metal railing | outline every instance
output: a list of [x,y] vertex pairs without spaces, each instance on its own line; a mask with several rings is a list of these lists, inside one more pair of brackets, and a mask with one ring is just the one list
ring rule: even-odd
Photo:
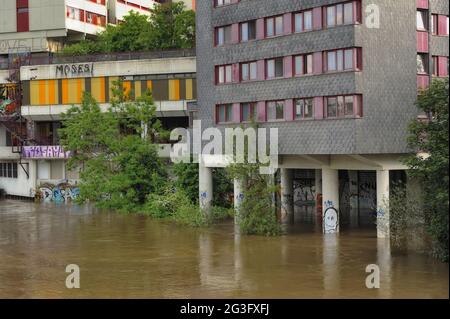
[[[196,54],[195,49],[175,49],[173,50],[163,50],[147,51],[125,52],[103,53],[85,55],[64,55],[56,53],[48,53],[45,55],[41,55],[31,56],[30,65],[64,64],[77,63],[110,61],[138,60],[149,59],[185,57],[195,57]],[[9,68],[8,61],[2,59],[0,62],[0,69],[4,70]]]

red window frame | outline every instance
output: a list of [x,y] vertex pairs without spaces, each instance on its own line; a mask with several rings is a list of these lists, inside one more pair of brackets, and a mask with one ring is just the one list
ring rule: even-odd
[[[268,122],[276,122],[285,121],[285,112],[286,104],[285,100],[271,100],[265,102],[265,109],[266,107],[265,114],[265,121]],[[269,103],[276,103],[274,104],[281,103],[283,106],[283,117],[280,119],[274,118],[276,119],[269,119]],[[276,110],[275,108],[275,112],[276,114]],[[275,107],[276,109],[276,104]]]
[[[360,0],[355,1],[348,1],[332,4],[334,5],[328,5],[323,7],[323,28],[331,28],[339,26],[356,24],[361,22],[361,4]],[[352,4],[352,23],[345,23],[345,4]],[[334,16],[335,24],[331,26],[328,25],[328,8],[334,8]],[[337,7],[342,5],[342,23],[338,24],[337,21]]]
[[[343,95],[339,95],[325,96],[323,106],[323,114],[324,118],[329,119],[338,119],[349,118],[362,117],[362,95],[358,94],[347,94]],[[328,100],[333,98],[337,99],[336,100],[336,116],[329,116],[328,111]],[[351,97],[353,105],[353,113],[350,115],[346,115],[346,105],[345,101],[346,97]],[[344,103],[343,108],[344,112],[343,116],[339,111],[339,99],[342,98]]]
[[[293,72],[294,76],[301,76],[314,74],[314,57],[312,53],[308,53],[308,54],[297,55],[293,57]],[[303,61],[302,62],[303,64],[302,73],[299,74],[295,71],[297,71],[297,57],[303,58],[302,59]],[[312,57],[311,58],[311,72],[308,72],[308,56]]]
[[[216,66],[216,77],[215,75],[216,80],[216,84],[219,85],[232,83],[233,79],[233,68],[232,64],[226,64],[228,65],[224,65]],[[224,78],[224,82],[220,82],[220,69],[223,69]],[[231,68],[230,77],[231,78],[227,78],[227,74],[226,69],[227,67]]]
[[[362,48],[343,48],[339,49],[324,51],[324,71],[327,73],[343,72],[350,71],[362,71]],[[328,66],[328,54],[334,52],[335,54],[335,60],[336,70],[329,71]],[[352,68],[345,68],[346,51],[352,50]],[[338,52],[342,50],[342,65],[343,69],[341,70],[337,69],[338,63]]]
[[[247,82],[254,81],[258,79],[258,68],[257,61],[250,61],[248,62],[244,62],[240,63],[240,73],[239,71],[240,77],[240,81],[243,82]],[[243,76],[243,67],[244,65],[248,65],[248,71],[249,77],[248,79],[244,79]],[[251,69],[250,65],[252,64],[255,64],[256,72],[256,76],[255,78],[251,78]]]
[[[233,121],[233,104],[229,103],[224,103],[226,104],[220,104],[216,105],[216,124],[223,124],[232,123]],[[224,112],[225,117],[225,121],[220,121],[220,110],[221,108],[225,108],[225,114]],[[231,108],[231,118],[228,118],[227,106]]]
[[[284,59],[283,57],[273,57],[275,58],[266,59],[265,62],[265,78],[266,80],[279,79],[284,77]],[[281,76],[277,76],[276,73],[276,60],[280,60],[281,58],[282,64],[282,72],[283,74]],[[274,75],[273,77],[269,77],[268,70],[268,62],[273,60],[274,62]]]
[[[264,18],[264,37],[267,38],[271,38],[281,36],[283,35],[284,27],[284,16],[282,15],[275,15],[277,16],[272,16]],[[268,20],[272,20],[274,34],[269,36],[267,33],[267,26]],[[281,33],[277,33],[276,24],[276,19],[281,17],[282,21]]]
[[[304,98],[297,98],[293,100],[293,107],[292,109],[293,113],[292,118],[296,121],[314,120],[315,103],[313,102],[315,101],[313,97],[306,97]],[[296,114],[297,101],[301,101],[299,100],[303,100],[303,101],[307,100],[311,100],[312,102],[312,110],[311,117],[305,117],[305,114],[304,109],[303,109],[301,118],[297,118]],[[305,106],[304,104],[303,107]]]
[[[299,33],[312,31],[314,28],[314,21],[313,23],[314,16],[312,8],[307,10],[305,10],[293,13],[293,22],[292,24],[294,33]],[[306,12],[310,12],[311,16],[311,28],[305,30],[305,22],[304,15]],[[299,14],[303,15],[302,16],[302,24],[301,31],[297,31],[297,21],[296,16]]]
[[255,102],[246,102],[244,103],[240,103],[240,122],[243,123],[250,123],[253,121],[244,120],[243,113],[243,108],[245,104],[249,104],[250,106],[250,118],[253,118],[254,121],[256,121],[257,112],[257,103]]

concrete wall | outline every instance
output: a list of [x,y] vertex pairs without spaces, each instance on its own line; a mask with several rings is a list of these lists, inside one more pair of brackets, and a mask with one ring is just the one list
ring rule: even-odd
[[28,179],[23,169],[18,164],[18,178],[6,178],[0,177],[0,188],[4,190],[9,195],[22,196],[27,197],[31,197],[36,187],[36,161],[24,161],[24,163],[29,163],[29,170],[30,176]]
[[[196,57],[181,57],[179,58],[171,58],[144,60],[132,60],[99,62],[95,62],[94,65],[92,77],[101,76],[129,76],[138,75],[161,74],[188,73],[196,73]],[[38,80],[41,79],[55,79],[57,74],[56,70],[57,64],[50,65],[26,66],[21,68],[21,80],[25,81],[31,78]]]
[[61,29],[65,28],[66,11],[65,10],[65,1],[57,0],[29,0],[29,11],[30,31],[36,31],[57,29]]
[[16,1],[14,0],[2,0],[0,14],[0,33],[9,32],[16,32],[17,28],[16,15]]

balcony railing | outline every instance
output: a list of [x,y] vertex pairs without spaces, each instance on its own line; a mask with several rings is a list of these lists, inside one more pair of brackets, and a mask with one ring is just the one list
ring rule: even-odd
[[[65,64],[76,63],[111,61],[136,60],[166,58],[189,57],[195,57],[195,49],[176,49],[172,50],[143,51],[129,52],[105,53],[86,55],[66,55],[51,53],[45,55],[31,56],[29,65]],[[0,69],[9,69],[8,61],[0,60]]]

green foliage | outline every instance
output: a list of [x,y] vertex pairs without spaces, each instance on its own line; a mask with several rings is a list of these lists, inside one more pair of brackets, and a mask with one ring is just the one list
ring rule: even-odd
[[448,217],[449,201],[448,197],[449,193],[449,147],[449,125],[448,121],[449,103],[449,81],[448,78],[444,80],[434,80],[427,90],[422,91],[418,98],[417,105],[420,110],[431,115],[430,121],[414,121],[410,124],[409,129],[410,135],[408,140],[409,144],[415,151],[428,154],[427,158],[413,154],[406,158],[405,162],[410,168],[409,174],[413,177],[420,179],[423,188],[424,196],[424,209],[426,222],[428,231],[433,240],[434,246],[433,253],[441,260],[448,261],[448,244],[449,222]]
[[[176,176],[176,187],[184,190],[184,191],[190,199],[192,203],[198,203],[199,197],[199,192],[198,188],[199,182],[199,168],[197,163],[178,163],[174,165],[174,173]],[[213,178],[214,192],[213,205],[226,208],[230,208],[232,204],[229,199],[229,194],[233,194],[233,186],[227,173],[224,169],[213,169]]]
[[393,186],[390,192],[389,200],[384,203],[385,207],[389,207],[389,219],[391,239],[392,244],[397,248],[403,249],[407,249],[408,243],[421,242],[420,247],[416,244],[415,250],[416,249],[424,247],[425,237],[423,234],[425,225],[424,226],[423,201],[422,194],[416,191],[407,190],[406,185],[400,183]]
[[[135,101],[127,101],[121,83],[116,83],[112,107],[103,113],[98,104],[89,93],[85,93],[81,105],[72,107],[63,117],[63,128],[60,129],[61,143],[64,148],[71,151],[73,155],[69,160],[69,167],[80,169],[81,180],[79,202],[94,201],[100,206],[129,212],[138,210],[146,201],[148,194],[157,191],[167,178],[165,169],[158,155],[157,147],[152,141],[161,131],[161,125],[155,116],[155,109],[151,95],[148,93]],[[143,137],[144,129],[142,123],[147,123],[147,134]]]
[[194,163],[175,163],[173,171],[176,177],[175,185],[179,189],[183,189],[186,194],[192,203],[198,203],[199,197],[199,192],[198,188],[199,182],[199,171],[198,164]]
[[149,194],[147,202],[142,210],[143,214],[156,218],[167,219],[183,225],[194,227],[204,227],[225,219],[232,216],[232,210],[224,208],[213,207],[210,214],[205,214],[199,207],[198,203],[193,203],[187,193],[182,189],[172,187],[170,182],[164,187],[163,187],[161,192]]
[[66,46],[61,53],[71,55],[78,55],[98,53],[121,52],[166,49],[191,48],[195,47],[195,12],[191,10],[187,10],[183,2],[162,5],[156,4],[150,16],[140,14],[132,11],[117,25],[108,25],[105,30],[99,34],[96,40],[84,40],[78,43]]
[[86,40],[81,40],[80,42],[68,45],[63,48],[61,53],[62,53],[66,55],[85,55],[98,53],[105,52],[105,50],[102,46],[103,42],[97,41],[95,42],[91,40],[85,39]]
[[243,181],[243,199],[239,208],[239,224],[241,232],[245,234],[250,234],[266,236],[276,236],[281,234],[281,226],[276,217],[276,208],[274,200],[274,195],[280,188],[271,182],[271,176],[260,174],[260,164],[243,163],[245,164],[234,164],[227,168],[230,177]]

